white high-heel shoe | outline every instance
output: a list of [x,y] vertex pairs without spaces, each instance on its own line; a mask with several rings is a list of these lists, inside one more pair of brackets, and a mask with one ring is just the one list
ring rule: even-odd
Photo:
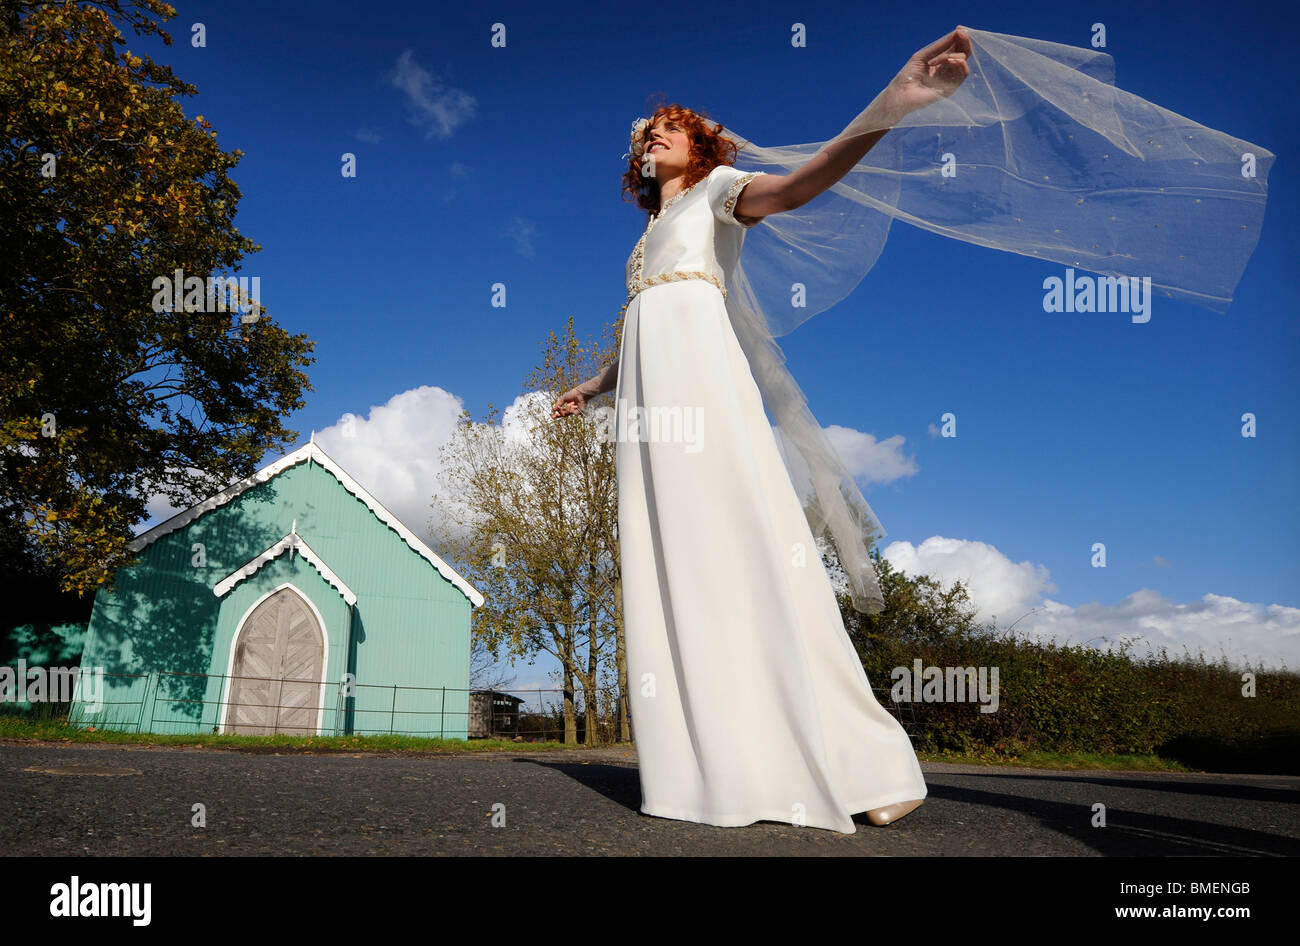
[[894,822],[917,808],[923,803],[924,799],[917,799],[893,804],[870,810],[865,813],[872,825],[881,826]]

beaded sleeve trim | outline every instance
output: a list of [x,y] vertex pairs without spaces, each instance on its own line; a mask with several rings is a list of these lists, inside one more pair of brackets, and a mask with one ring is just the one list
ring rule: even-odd
[[748,172],[735,179],[730,186],[727,199],[724,205],[724,211],[727,217],[743,227],[753,226],[751,224],[744,224],[735,218],[734,211],[741,191],[745,186],[762,172]]

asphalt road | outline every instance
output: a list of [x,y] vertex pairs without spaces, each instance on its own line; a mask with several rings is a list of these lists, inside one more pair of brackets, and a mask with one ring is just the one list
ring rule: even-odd
[[[769,822],[726,829],[641,815],[635,752],[625,749],[416,756],[253,754],[218,750],[12,744],[0,746],[0,855],[503,855],[1020,856],[1029,855],[1170,856],[1201,855],[1294,856],[1300,853],[1300,777],[1284,776],[1053,771],[924,763],[929,796],[923,807],[893,825],[877,829],[859,815],[856,835]],[[1106,805],[1106,827],[1092,827],[1095,804]],[[194,804],[205,806],[206,827],[192,826]],[[492,810],[504,804],[505,826],[492,826]]]

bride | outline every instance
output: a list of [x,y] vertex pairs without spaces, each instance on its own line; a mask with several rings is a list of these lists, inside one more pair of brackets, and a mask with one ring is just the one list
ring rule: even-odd
[[[852,814],[863,811],[875,826],[893,822],[922,805],[927,791],[917,758],[901,725],[876,699],[842,621],[835,593],[763,407],[763,398],[725,304],[747,232],[766,218],[799,208],[832,187],[875,145],[897,119],[950,95],[969,75],[970,38],[962,27],[916,53],[870,107],[872,131],[854,134],[857,123],[788,175],[738,171],[735,143],[701,115],[678,105],[664,106],[634,128],[625,185],[650,216],[626,266],[628,292],[619,359],[599,375],[565,393],[553,406],[555,419],[580,413],[589,399],[616,390],[616,457],[623,603],[632,716],[645,814],[722,826],[739,826],[767,820],[855,833]],[[648,415],[698,417],[693,443],[644,422]],[[884,606],[872,576],[874,611]]]

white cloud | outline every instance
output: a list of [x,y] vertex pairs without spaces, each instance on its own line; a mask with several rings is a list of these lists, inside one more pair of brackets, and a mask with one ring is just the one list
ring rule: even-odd
[[[396,394],[383,405],[371,408],[367,416],[343,416],[332,426],[314,434],[318,444],[381,503],[422,539],[430,540],[429,521],[438,514],[431,504],[435,491],[444,501],[455,502],[455,497],[441,478],[443,467],[440,449],[451,440],[464,404],[459,397],[437,386],[423,386]],[[527,445],[530,440],[529,429],[533,423],[549,418],[554,396],[542,391],[519,396],[503,410],[497,432],[515,445]]]
[[474,97],[463,90],[446,88],[438,79],[414,61],[412,50],[408,49],[401,54],[389,76],[391,84],[403,93],[412,112],[412,122],[425,129],[427,139],[436,136],[445,138],[450,136],[456,128],[474,115],[478,103]]
[[[847,427],[832,425],[823,429],[834,451],[842,461],[850,476],[860,484],[884,484],[917,473],[919,469],[913,457],[907,456],[902,452],[905,439],[902,435],[895,435],[879,441],[873,435]],[[800,500],[805,503],[812,497],[814,490],[807,466],[800,453],[775,425],[773,431],[778,449]]]
[[[436,514],[431,504],[435,492],[448,499],[453,498],[440,479],[442,470],[441,448],[450,441],[464,406],[461,398],[437,386],[423,386],[398,393],[381,405],[371,407],[366,415],[346,413],[330,426],[315,432],[315,439],[322,449],[417,536],[429,542],[429,521]],[[554,397],[542,391],[519,397],[504,410],[499,431],[513,443],[528,443],[528,414],[549,417]],[[177,512],[162,494],[155,494],[146,502],[154,523],[163,521]],[[259,466],[268,465],[279,457],[267,456]]]
[[1132,654],[1141,655],[1166,648],[1172,657],[1202,651],[1211,662],[1225,655],[1231,663],[1250,662],[1274,667],[1300,665],[1300,608],[1247,602],[1210,592],[1195,601],[1180,603],[1151,589],[1138,589],[1114,605],[1094,603],[1072,607],[1044,596],[1057,590],[1046,567],[1026,561],[1016,564],[988,543],[934,536],[917,546],[901,541],[891,543],[880,553],[894,567],[909,574],[930,574],[947,586],[959,578],[966,580],[979,622],[997,621],[999,628],[1014,624],[1017,635],[1109,648],[1126,639],[1136,639]]
[[966,583],[972,602],[978,607],[977,616],[980,621],[993,621],[995,615],[1002,626],[1014,621],[1040,601],[1043,594],[1057,590],[1046,567],[1026,561],[1014,563],[994,547],[982,542],[932,536],[916,546],[904,541],[891,542],[880,554],[896,568],[910,575],[924,574],[933,576],[946,587],[959,578]]
[[525,445],[531,441],[530,430],[537,424],[550,418],[552,406],[560,393],[542,392],[532,392],[518,397],[502,411],[501,428],[505,436],[514,444]]
[[826,435],[852,475],[860,482],[871,483],[888,483],[900,478],[914,475],[919,469],[913,457],[906,456],[901,452],[905,439],[902,435],[895,435],[880,441],[870,434],[837,425],[831,425],[824,428]]
[[1179,603],[1150,588],[1136,590],[1114,606],[1095,603],[1072,608],[1048,600],[1044,609],[1021,624],[1038,636],[1080,643],[1096,638],[1106,638],[1095,643],[1109,645],[1130,637],[1136,639],[1135,655],[1166,649],[1172,657],[1203,652],[1207,660],[1214,661],[1225,656],[1231,664],[1248,661],[1274,667],[1284,665],[1294,669],[1300,662],[1300,609],[1276,604],[1265,605],[1207,592],[1198,600]]
[[366,417],[344,415],[337,423],[315,434],[317,443],[384,506],[422,539],[429,541],[428,523],[433,511],[430,505],[434,492],[445,493],[438,478],[442,468],[439,450],[451,437],[464,404],[460,398],[437,386],[423,386],[396,394],[383,405],[372,407]]
[[519,255],[530,258],[535,256],[535,242],[538,232],[536,224],[530,220],[516,216],[511,219],[506,227],[502,230],[502,234],[515,242],[515,250]]

